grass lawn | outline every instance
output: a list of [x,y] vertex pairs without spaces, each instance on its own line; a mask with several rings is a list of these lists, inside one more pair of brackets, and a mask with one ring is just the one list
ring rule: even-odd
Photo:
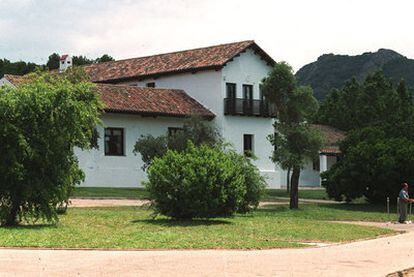
[[118,198],[141,199],[148,199],[148,192],[143,188],[113,188],[91,187],[76,187],[72,196],[72,197],[85,198]]
[[[329,199],[324,188],[320,189],[299,189],[299,198],[306,199],[314,199],[325,200],[329,200]],[[276,198],[285,197],[283,198],[289,197],[289,195],[286,190],[287,189],[268,189],[266,190],[266,194],[263,198],[263,201],[270,201],[278,199]]]
[[394,233],[390,230],[363,226],[334,223],[328,221],[333,220],[387,220],[386,216],[374,207],[367,209],[367,205],[342,205],[308,204],[301,206],[300,210],[294,211],[289,210],[286,205],[275,205],[262,208],[250,214],[212,220],[200,220],[179,222],[160,217],[154,220],[150,219],[151,211],[144,207],[77,208],[69,208],[68,214],[60,216],[60,222],[55,225],[35,225],[4,228],[0,228],[0,246],[15,247],[48,247],[89,248],[108,248],[125,249],[129,248],[148,249],[255,249],[295,247],[305,246],[301,242],[340,242],[370,238]]
[[[72,197],[99,198],[119,198],[142,199],[147,199],[148,195],[147,191],[143,188],[111,188],[89,187],[76,187]],[[328,198],[324,189],[317,189],[313,190],[299,190],[299,197],[305,199],[328,199]],[[263,201],[273,201],[280,197],[289,197],[285,189],[267,189],[266,194],[263,198]]]

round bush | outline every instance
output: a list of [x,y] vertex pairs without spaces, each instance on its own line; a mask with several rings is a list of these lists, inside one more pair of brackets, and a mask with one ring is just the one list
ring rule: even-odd
[[210,147],[203,145],[196,147],[190,144],[184,152],[168,151],[163,157],[155,159],[149,168],[148,175],[149,182],[145,183],[157,213],[178,219],[205,218],[228,216],[236,212],[246,212],[257,205],[264,186],[264,181],[260,176],[258,170],[245,158],[231,151],[225,151],[218,147]]

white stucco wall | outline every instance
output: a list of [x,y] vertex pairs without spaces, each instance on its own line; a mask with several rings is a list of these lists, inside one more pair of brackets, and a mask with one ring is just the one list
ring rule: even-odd
[[5,78],[3,77],[1,78],[0,79],[0,87],[6,85],[14,86]]
[[269,118],[242,116],[224,116],[224,99],[226,96],[226,82],[237,83],[237,97],[242,98],[242,84],[253,84],[253,93],[255,99],[259,99],[259,86],[260,82],[268,73],[272,69],[262,59],[251,50],[248,50],[227,64],[221,71],[214,70],[180,74],[148,79],[142,81],[134,80],[123,84],[134,85],[144,87],[147,83],[154,82],[157,88],[167,88],[182,89],[187,93],[213,112],[217,117],[212,121],[218,128],[226,141],[230,143],[239,153],[243,153],[243,134],[254,134],[254,152],[258,159],[254,162],[261,172],[267,179],[269,187],[275,188],[280,187],[280,175],[270,158],[273,149],[266,137],[273,132],[273,120]]
[[268,186],[272,188],[280,188],[280,172],[270,159],[274,147],[268,141],[267,136],[273,133],[273,119],[269,118],[249,116],[224,116],[224,102],[223,100],[226,96],[226,83],[236,83],[236,98],[243,98],[242,84],[253,85],[253,99],[260,99],[260,95],[259,86],[262,80],[272,68],[263,60],[250,49],[245,52],[240,54],[240,56],[236,57],[222,69],[221,84],[221,100],[220,107],[221,113],[217,115],[217,120],[219,120],[223,129],[223,135],[241,154],[243,150],[243,134],[251,134],[254,136],[253,143],[253,152],[258,159],[254,162],[261,172],[267,179]]
[[[149,117],[142,117],[138,115],[108,114],[102,115],[103,126],[98,126],[98,131],[100,135],[98,142],[99,150],[81,151],[78,148],[75,152],[78,157],[80,165],[86,176],[85,181],[80,186],[93,187],[136,187],[141,186],[141,182],[146,180],[146,175],[141,168],[143,164],[140,156],[136,156],[132,153],[136,140],[142,135],[151,134],[155,136],[165,135],[169,127],[181,127],[183,119],[179,118],[173,118],[159,117],[155,118]],[[104,151],[104,127],[124,128],[125,156],[105,156]]]
[[[232,144],[239,153],[243,153],[243,134],[250,134],[254,135],[253,146],[254,154],[258,159],[254,162],[264,177],[266,177],[269,188],[279,188],[286,184],[286,172],[278,168],[270,159],[274,148],[267,139],[268,134],[273,133],[273,119],[269,118],[249,116],[224,116],[224,99],[226,95],[226,82],[237,84],[237,97],[242,99],[242,84],[253,85],[253,99],[260,99],[259,84],[272,68],[250,49],[226,64],[222,70],[201,71],[194,73],[186,73],[159,77],[155,79],[147,79],[142,81],[134,80],[123,83],[128,85],[145,86],[150,82],[155,82],[157,88],[165,88],[182,89],[188,94],[213,112],[216,116],[212,123],[218,127],[226,141]],[[108,127],[120,127],[125,128],[126,146],[126,157],[104,156],[103,129],[99,128],[101,136],[99,141],[100,149],[86,152],[77,151],[80,163],[86,174],[86,179],[82,186],[132,187],[141,185],[141,181],[145,180],[145,174],[141,169],[142,161],[132,153],[135,142],[140,135],[151,134],[155,136],[164,134],[169,127],[178,127],[182,125],[183,119],[165,118],[145,118],[135,115],[106,114],[103,118],[104,125]],[[302,186],[319,184],[319,173],[312,170],[312,163],[302,171],[300,182]]]

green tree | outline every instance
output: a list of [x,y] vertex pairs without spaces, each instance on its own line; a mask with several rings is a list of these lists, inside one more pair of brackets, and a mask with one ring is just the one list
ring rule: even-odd
[[294,209],[298,208],[298,188],[301,169],[308,161],[317,157],[322,144],[322,139],[320,134],[315,130],[310,128],[309,122],[316,112],[318,108],[317,100],[313,96],[311,87],[303,87],[297,86],[291,67],[287,64],[283,62],[277,64],[261,84],[261,90],[268,101],[276,106],[278,117],[274,124],[275,129],[274,134],[269,135],[269,140],[275,147],[272,158],[274,162],[278,163],[283,169],[292,169],[292,174],[290,178],[290,208]]
[[78,66],[80,66],[92,64],[94,63],[94,60],[90,59],[85,56],[81,55],[77,56],[73,56],[72,59],[73,65]]
[[411,92],[406,88],[404,80],[395,89],[390,79],[386,78],[381,71],[368,76],[362,84],[355,79],[346,83],[343,89],[333,91],[322,104],[316,117],[319,123],[329,125],[345,131],[360,129],[365,127],[376,126],[386,127],[390,130],[401,134],[401,130],[412,132],[414,122],[410,117],[413,109]]
[[52,70],[59,69],[60,61],[60,55],[56,53],[52,53],[48,58],[47,64],[46,65],[49,70]]
[[13,225],[18,223],[22,220],[32,220],[43,219],[49,221],[57,221],[57,205],[68,201],[69,196],[75,185],[80,183],[84,177],[74,153],[74,148],[89,149],[94,128],[99,122],[99,112],[101,105],[94,85],[79,73],[77,69],[69,70],[63,75],[55,76],[44,73],[33,74],[27,78],[28,82],[16,88],[7,86],[0,88],[0,139],[1,143],[0,152],[0,225]]
[[[413,151],[414,147],[414,107],[411,93],[402,81],[396,86],[380,72],[369,76],[361,83],[353,81],[342,89],[336,92],[335,98],[331,95],[323,105],[324,109],[319,114],[324,116],[324,120],[328,118],[328,110],[332,111],[330,123],[336,127],[341,127],[349,132],[347,137],[341,144],[342,160],[322,175],[323,179],[322,185],[326,187],[329,196],[337,200],[343,200],[350,201],[364,195],[370,202],[383,202],[385,198],[397,195],[400,182],[414,181],[414,176],[411,169],[414,165]],[[350,87],[356,88],[354,92],[350,92]]]
[[114,61],[115,59],[107,54],[105,54],[95,60],[95,63],[101,63],[105,62]]

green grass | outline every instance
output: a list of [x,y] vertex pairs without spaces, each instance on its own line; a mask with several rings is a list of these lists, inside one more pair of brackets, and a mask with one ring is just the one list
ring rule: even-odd
[[129,248],[144,249],[256,249],[296,247],[304,246],[301,242],[341,242],[371,238],[383,235],[392,234],[391,230],[362,226],[334,223],[330,220],[386,220],[383,214],[375,207],[368,208],[364,205],[343,205],[309,204],[303,205],[296,211],[291,211],[284,205],[277,205],[265,207],[247,215],[238,215],[234,217],[209,220],[173,221],[160,216],[154,220],[150,218],[151,211],[143,207],[78,208],[69,208],[68,214],[60,216],[60,222],[55,225],[34,225],[5,228],[0,228],[0,246],[9,247],[102,248],[129,249]]
[[[111,188],[89,187],[76,187],[72,197],[99,198],[119,198],[142,199],[148,199],[148,192],[143,188]],[[313,190],[299,190],[299,197],[305,199],[328,199],[328,198],[324,189],[317,189]],[[281,197],[289,197],[285,189],[267,189],[263,201],[272,201],[277,200]]]
[[[329,199],[326,193],[325,189],[301,189],[303,190],[299,190],[299,198],[306,199],[310,199],[327,200]],[[278,200],[276,199],[282,197],[284,198],[289,197],[289,195],[286,190],[287,189],[267,189],[263,201],[267,201]]]
[[148,192],[143,188],[112,188],[90,187],[76,187],[71,197],[84,198],[117,198],[140,199],[148,199]]

